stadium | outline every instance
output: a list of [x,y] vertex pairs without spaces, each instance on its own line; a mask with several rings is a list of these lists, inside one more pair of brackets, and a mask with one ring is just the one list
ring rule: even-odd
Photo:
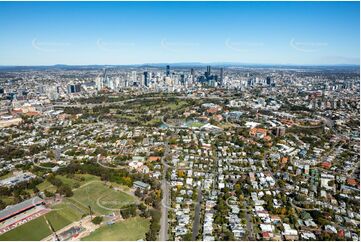
[[19,203],[15,205],[10,206],[0,211],[0,234],[5,233],[15,228],[36,218],[50,211],[45,206],[44,200],[37,196],[34,197]]

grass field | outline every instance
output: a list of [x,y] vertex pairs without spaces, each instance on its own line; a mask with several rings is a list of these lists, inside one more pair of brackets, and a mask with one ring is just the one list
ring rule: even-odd
[[185,101],[179,101],[175,102],[170,102],[166,104],[166,106],[173,110],[175,110],[182,107],[187,105],[188,103]]
[[57,188],[49,182],[46,179],[45,181],[41,183],[38,186],[37,184],[37,188],[41,191],[44,192],[44,190],[46,190],[50,192],[55,192]]
[[51,231],[47,225],[45,220],[42,216],[38,218],[18,227],[4,234],[0,235],[0,240],[2,241],[7,240],[11,241],[12,240],[28,240],[32,241],[36,240],[40,240],[51,234]]
[[98,180],[99,182],[100,178],[99,177],[91,175],[85,174],[77,174],[70,178],[69,177],[63,176],[57,176],[64,184],[68,185],[73,189],[77,187],[76,184],[77,184],[80,186],[91,181]]
[[78,207],[71,203],[66,199],[62,202],[63,203],[53,206],[54,211],[57,211],[57,215],[58,214],[67,220],[72,221],[72,222],[80,220],[82,216],[88,212],[86,209],[85,211],[83,210],[78,208]]
[[116,241],[134,241],[138,240],[145,239],[145,235],[148,230],[149,226],[149,220],[143,218],[137,217],[135,218],[131,218],[121,222],[111,225],[106,225],[96,230],[88,236],[81,240],[88,241],[97,241],[101,240]]
[[1,241],[7,240],[11,241],[12,240],[29,240],[33,241],[40,240],[50,235],[51,231],[46,222],[43,216],[45,216],[52,225],[56,231],[66,226],[74,221],[79,220],[81,217],[80,213],[76,213],[72,208],[64,207],[64,209],[52,211],[40,217],[35,219],[12,230],[0,236]]
[[[73,176],[75,177],[74,178],[70,178],[63,176],[58,175],[57,178],[59,178],[63,183],[69,185],[73,190],[76,186],[76,184],[81,185],[82,185],[88,182],[96,180],[100,180],[100,178],[99,177],[87,174],[77,174]],[[49,191],[50,192],[56,192],[57,188],[49,182],[46,179],[45,181],[41,183],[38,185],[37,186],[38,189],[43,192],[45,190]]]
[[205,125],[204,123],[193,121],[195,122],[190,123],[189,126],[190,127],[201,127]]
[[135,201],[133,197],[125,193],[120,191],[116,191],[108,187],[100,182],[94,182],[74,190],[74,194],[69,200],[74,202],[79,206],[81,206],[87,210],[90,205],[94,213],[99,214],[108,214],[112,212],[112,211],[105,209],[108,208],[113,209],[122,207]]
[[[45,215],[56,231],[57,230],[61,229],[75,221],[79,221],[84,214],[88,214],[89,210],[88,206],[90,205],[94,213],[100,215],[114,212],[106,208],[117,209],[129,204],[134,203],[135,199],[134,197],[123,192],[113,190],[100,181],[98,177],[87,175],[80,175],[85,178],[80,182],[82,186],[73,190],[74,194],[72,197],[64,199],[61,203],[54,206],[52,211],[40,217],[18,227],[0,236],[0,241],[9,240],[40,240],[50,235],[51,232],[44,218]],[[46,181],[40,185],[39,183],[40,188],[45,189],[51,188],[51,184]],[[61,177],[63,182],[70,184],[74,178]]]
[[5,174],[1,176],[0,175],[0,180],[8,178],[12,176],[13,176],[13,172],[9,172]]

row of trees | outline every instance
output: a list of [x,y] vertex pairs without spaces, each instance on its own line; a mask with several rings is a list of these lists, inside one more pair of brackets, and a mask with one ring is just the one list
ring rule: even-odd
[[73,194],[71,187],[69,185],[65,184],[58,178],[56,178],[54,174],[51,174],[47,179],[51,184],[57,187],[57,192],[67,197],[71,197]]
[[[39,191],[36,186],[42,182],[43,180],[40,178],[35,178],[26,183],[26,181],[18,183],[18,184],[10,188],[1,186],[0,189],[0,198],[11,197],[11,196],[15,199],[13,200],[16,204],[24,200],[29,199],[31,195],[30,194],[27,190],[33,190],[35,194]],[[1,200],[0,201],[0,209],[6,207],[6,203]]]
[[160,228],[160,212],[152,209],[151,211],[150,209],[150,218],[151,216],[150,222],[150,226],[148,231],[146,234],[146,240],[149,241],[154,241],[158,240],[158,235]]

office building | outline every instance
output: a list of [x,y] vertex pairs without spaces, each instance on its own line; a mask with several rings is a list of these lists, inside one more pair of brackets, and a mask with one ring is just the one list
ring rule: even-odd
[[143,82],[144,80],[143,85],[148,87],[149,84],[148,83],[149,80],[148,73],[146,70],[143,74]]
[[170,75],[170,67],[168,64],[166,67],[166,76],[169,77]]
[[220,70],[220,77],[219,82],[221,87],[223,85],[224,71],[224,70],[222,67]]

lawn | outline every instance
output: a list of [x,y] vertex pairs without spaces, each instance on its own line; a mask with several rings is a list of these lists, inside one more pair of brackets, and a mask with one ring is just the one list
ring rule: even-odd
[[46,180],[41,183],[37,185],[37,187],[40,191],[44,192],[44,190],[46,190],[50,192],[56,192],[57,188],[49,182]]
[[7,172],[7,173],[1,176],[0,175],[0,180],[8,178],[13,176],[13,172]]
[[[57,211],[57,214],[61,216],[67,220],[72,221],[72,222],[80,220],[83,214],[87,214],[88,211],[86,210],[80,209],[72,203],[65,199],[62,203],[54,206],[52,208]],[[50,219],[52,218],[47,218]]]
[[[88,182],[96,180],[100,180],[100,178],[99,177],[87,174],[75,174],[73,178],[69,178],[65,176],[57,175],[56,177],[60,179],[63,183],[69,185],[72,189],[76,188],[76,184],[81,185],[82,185]],[[57,188],[49,182],[46,179],[45,181],[41,183],[38,185],[37,186],[38,189],[43,192],[45,190],[49,191],[50,192],[56,192]],[[30,193],[32,193],[32,190],[29,190]]]
[[189,127],[201,127],[205,125],[204,123],[198,122],[195,121],[195,122],[190,123]]
[[60,210],[58,211],[52,211],[45,215],[48,220],[52,225],[55,230],[56,231],[61,229],[69,224],[70,224],[73,222],[75,222],[68,218],[70,217],[64,216],[67,213],[65,212]]
[[157,126],[161,124],[162,122],[160,118],[159,117],[155,117],[157,118],[154,118],[144,124],[146,125],[153,126]]
[[[74,190],[74,195],[68,200],[74,201],[78,205],[86,208],[90,205],[94,213],[99,214],[107,214],[112,213],[111,209],[120,208],[128,204],[134,203],[135,199],[132,196],[120,191],[116,191],[110,188],[101,182],[95,182],[87,185]],[[110,210],[106,209],[110,207]]]
[[57,178],[59,178],[64,184],[68,185],[73,189],[77,187],[77,185],[80,186],[88,182],[96,180],[100,180],[100,178],[96,176],[85,174],[77,174],[73,176],[75,177],[69,177],[58,175]]
[[175,110],[182,107],[187,105],[188,103],[185,101],[179,101],[177,102],[169,102],[166,106],[173,110]]
[[138,240],[145,239],[145,235],[149,228],[149,220],[143,218],[138,217],[134,218],[131,218],[121,222],[116,223],[112,225],[106,225],[96,230],[88,236],[81,240],[88,241],[98,241],[102,240],[113,241],[134,241]]
[[31,241],[40,240],[51,234],[51,231],[47,225],[45,220],[44,219],[42,215],[41,217],[40,217],[29,222],[1,235],[0,234],[0,239],[1,241],[8,240],[8,241],[15,240],[29,240]]

